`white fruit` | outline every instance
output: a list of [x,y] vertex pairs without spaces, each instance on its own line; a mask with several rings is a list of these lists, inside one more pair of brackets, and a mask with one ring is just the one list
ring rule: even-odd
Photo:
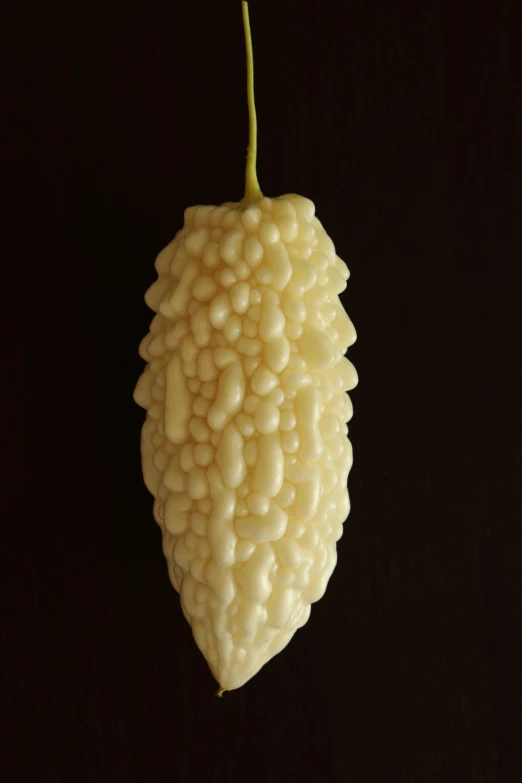
[[[344,354],[357,335],[338,298],[350,274],[316,216],[313,201],[294,194],[269,199],[261,195],[255,173],[255,113],[247,174],[246,195],[242,202],[187,208],[183,227],[154,262],[158,277],[144,299],[155,314],[139,353],[147,363],[134,392],[134,400],[147,411],[140,444],[145,484],[154,497],[154,516],[161,529],[171,583],[180,594],[182,610],[221,690],[233,690],[243,685],[288,644],[296,630],[308,621],[311,603],[321,599],[336,563],[336,544],[349,509],[347,482],[353,454],[346,432],[352,409],[346,392],[357,385],[357,372]],[[251,58],[249,100],[251,123],[253,110]]]

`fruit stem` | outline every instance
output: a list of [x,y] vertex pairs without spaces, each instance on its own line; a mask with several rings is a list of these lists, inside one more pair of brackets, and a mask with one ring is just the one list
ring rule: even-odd
[[221,688],[214,694],[220,698],[222,698],[222,696],[226,689],[222,688]]
[[246,166],[245,189],[245,194],[242,203],[248,204],[262,197],[262,193],[258,182],[256,164],[257,158],[257,125],[254,92],[253,53],[248,7],[248,2],[243,0],[242,5],[246,47],[247,67],[247,97],[249,117],[249,141]]

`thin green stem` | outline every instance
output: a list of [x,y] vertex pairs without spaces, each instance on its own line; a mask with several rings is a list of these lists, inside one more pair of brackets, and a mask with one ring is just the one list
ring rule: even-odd
[[248,204],[262,197],[262,193],[258,182],[256,165],[257,161],[257,123],[254,94],[254,81],[253,52],[248,7],[248,3],[243,0],[242,5],[246,47],[247,65],[247,96],[249,116],[249,141],[246,168],[245,187],[245,194],[242,204]]

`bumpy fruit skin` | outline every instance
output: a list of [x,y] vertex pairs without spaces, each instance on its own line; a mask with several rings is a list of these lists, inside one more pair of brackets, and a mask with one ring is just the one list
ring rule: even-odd
[[158,279],[144,297],[155,315],[139,350],[147,365],[136,386],[134,398],[147,412],[140,439],[144,480],[154,499],[153,515],[161,529],[170,578],[197,643],[222,689],[238,689],[288,643],[297,629],[308,621],[311,604],[322,597],[336,563],[336,544],[349,511],[347,480],[352,463],[352,450],[347,435],[352,409],[347,392],[357,384],[356,370],[344,354],[357,335],[338,298],[350,274],[316,216],[312,201],[291,193],[273,200],[265,197],[245,207],[238,203],[187,208],[183,227],[155,261]]

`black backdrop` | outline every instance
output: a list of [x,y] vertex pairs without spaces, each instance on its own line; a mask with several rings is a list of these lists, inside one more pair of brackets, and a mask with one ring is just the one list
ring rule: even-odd
[[4,267],[14,280],[4,292],[7,452],[6,492],[2,656],[6,781],[365,781],[511,783],[522,780],[521,573],[521,400],[520,356],[521,170],[520,30],[516,4],[504,0],[474,8],[457,3],[251,2],[259,131],[259,178],[267,196],[294,191],[309,196],[352,274],[344,300],[359,337],[350,354],[360,376],[350,428],[355,460],[349,483],[352,505],[329,588],[291,644],[243,688],[216,699],[215,683],[190,634],[167,576],[151,500],[140,479],[139,434],[143,413],[131,399],[142,364],[136,349],[151,319],[142,295],[154,278],[153,259],[180,226],[185,206],[241,198],[247,135],[243,37],[240,1],[209,4],[107,2],[54,11],[48,5],[12,6],[7,24],[5,98],[8,135],[4,151],[16,244]]

